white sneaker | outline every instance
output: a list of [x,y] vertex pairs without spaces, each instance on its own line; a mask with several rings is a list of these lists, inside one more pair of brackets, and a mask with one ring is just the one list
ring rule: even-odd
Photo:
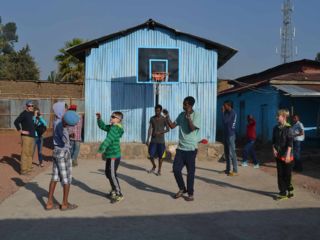
[[248,165],[249,164],[245,161],[246,162],[242,162],[241,166],[243,167],[247,167]]
[[255,164],[253,168],[255,169],[259,169],[259,164]]

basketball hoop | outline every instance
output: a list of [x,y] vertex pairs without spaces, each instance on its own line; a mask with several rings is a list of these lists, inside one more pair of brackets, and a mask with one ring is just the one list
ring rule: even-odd
[[167,78],[169,75],[169,73],[167,72],[152,72],[152,79],[153,81],[158,83],[163,82],[165,82]]

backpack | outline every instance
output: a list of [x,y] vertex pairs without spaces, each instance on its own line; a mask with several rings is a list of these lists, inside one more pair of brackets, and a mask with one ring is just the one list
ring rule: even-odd
[[38,137],[41,137],[47,129],[45,125],[41,124],[35,126],[35,130],[37,134]]

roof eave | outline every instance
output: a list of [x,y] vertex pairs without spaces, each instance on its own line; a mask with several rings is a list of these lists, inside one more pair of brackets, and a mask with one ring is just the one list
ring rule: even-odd
[[108,35],[86,42],[70,48],[66,49],[67,52],[76,57],[81,61],[85,61],[86,51],[97,47],[102,43],[119,36],[125,36],[137,30],[144,28],[154,29],[156,27],[166,29],[172,32],[176,35],[183,35],[197,40],[204,43],[206,49],[210,49],[215,50],[218,54],[218,69],[222,66],[237,53],[237,50],[215,42],[187,33],[179,31],[157,22],[151,19],[144,23],[128,29],[124,30]]

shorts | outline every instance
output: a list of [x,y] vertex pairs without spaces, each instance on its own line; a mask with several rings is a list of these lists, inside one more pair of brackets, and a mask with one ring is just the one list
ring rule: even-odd
[[54,149],[53,152],[53,162],[52,177],[52,181],[56,182],[60,181],[62,185],[69,184],[71,184],[72,178],[72,160],[71,158],[70,151],[65,149]]
[[150,158],[163,158],[165,151],[166,148],[164,143],[153,143],[151,142],[149,146],[149,150],[148,148]]

